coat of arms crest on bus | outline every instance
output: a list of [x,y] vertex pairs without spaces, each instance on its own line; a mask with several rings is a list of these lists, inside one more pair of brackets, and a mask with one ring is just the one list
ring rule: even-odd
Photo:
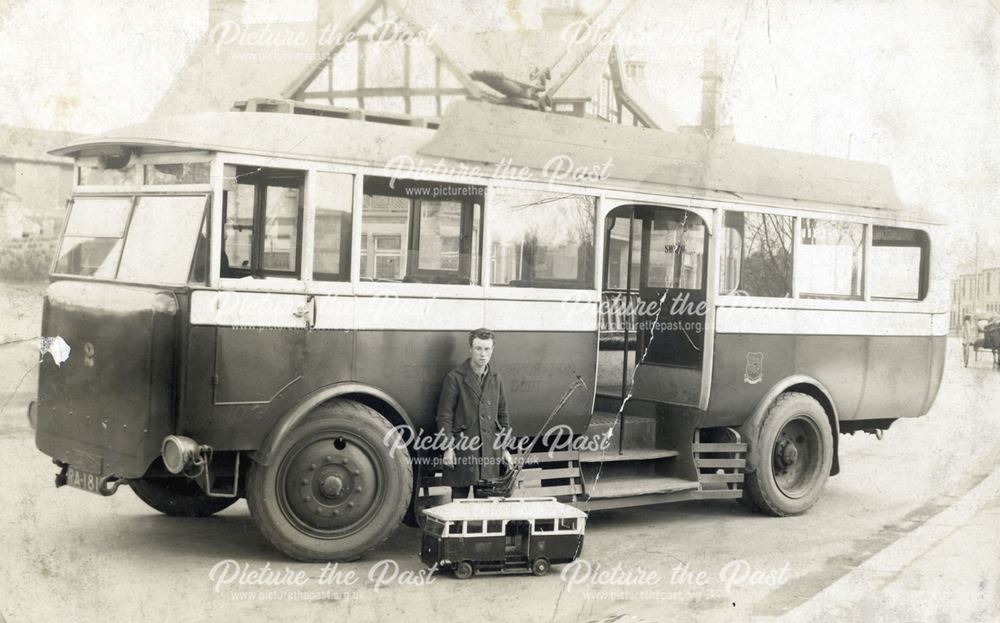
[[747,362],[745,371],[744,382],[748,384],[757,384],[762,380],[763,374],[763,353],[759,352],[748,352],[746,358]]

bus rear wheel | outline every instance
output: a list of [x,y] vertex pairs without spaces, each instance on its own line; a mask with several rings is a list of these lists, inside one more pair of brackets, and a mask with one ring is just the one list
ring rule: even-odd
[[129,485],[138,498],[152,508],[168,516],[181,517],[208,517],[229,507],[239,500],[235,497],[213,497],[206,494],[196,482],[185,477],[174,477],[170,478],[148,478],[129,480]]
[[824,408],[811,396],[797,392],[786,392],[777,398],[765,414],[757,436],[748,436],[755,469],[746,475],[744,494],[753,507],[766,514],[777,516],[797,515],[806,511],[816,503],[830,474],[833,456],[833,443],[831,427]]
[[544,558],[538,558],[533,561],[532,566],[532,573],[536,576],[543,576],[548,573],[550,568],[550,564],[548,560]]
[[405,449],[392,451],[393,426],[377,411],[353,401],[333,400],[311,414],[307,422],[292,430],[267,465],[254,464],[250,470],[247,494],[251,514],[264,536],[278,549],[290,557],[304,561],[347,561],[356,559],[385,541],[399,525],[410,501],[412,474],[409,454]]

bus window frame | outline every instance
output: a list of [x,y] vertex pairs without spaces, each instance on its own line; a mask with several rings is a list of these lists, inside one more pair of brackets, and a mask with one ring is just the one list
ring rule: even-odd
[[[160,185],[153,191],[147,191],[142,188],[113,193],[107,192],[88,192],[74,193],[67,202],[67,207],[70,211],[77,198],[128,198],[130,204],[122,238],[122,253],[129,235],[135,210],[141,198],[162,196],[177,197],[204,197],[203,224],[207,217],[209,221],[208,243],[210,249],[212,241],[210,210],[213,202],[213,193],[210,188],[172,192],[173,187]],[[63,219],[63,223],[57,246],[50,264],[49,275],[60,279],[115,283],[123,285],[153,286],[173,288],[192,287],[202,287],[202,282],[194,282],[187,279],[182,283],[171,283],[148,281],[127,281],[118,279],[121,261],[121,252],[116,263],[114,276],[107,278],[56,272],[59,256],[69,223],[68,212],[67,218]],[[186,275],[190,276],[193,269],[197,248],[188,262]],[[210,272],[210,262],[206,269],[206,280]]]

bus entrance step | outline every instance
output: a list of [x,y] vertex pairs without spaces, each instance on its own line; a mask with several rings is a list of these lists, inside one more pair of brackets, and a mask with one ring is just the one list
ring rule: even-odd
[[[650,440],[656,439],[656,419],[632,414],[625,414],[621,417],[616,413],[596,411],[592,414],[590,422],[584,436],[587,441],[586,448],[596,448],[608,443],[617,451],[620,443],[626,450],[630,448],[639,448],[650,445]],[[624,419],[624,437],[622,440],[622,419]],[[610,440],[605,441],[610,430],[611,435]]]
[[700,489],[698,481],[691,481],[678,478],[650,475],[609,478],[601,478],[594,482],[587,480],[586,489],[589,499],[619,498],[646,495],[672,493]]
[[584,451],[580,452],[580,463],[587,463],[616,462],[629,461],[642,461],[653,460],[676,457],[679,453],[675,450],[663,449],[626,449],[620,453],[616,446],[605,451],[598,450],[592,451]]

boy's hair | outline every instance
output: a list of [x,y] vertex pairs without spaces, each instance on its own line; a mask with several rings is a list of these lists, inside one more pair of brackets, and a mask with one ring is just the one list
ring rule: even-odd
[[495,341],[495,337],[493,332],[486,328],[479,328],[469,332],[469,345],[472,346],[474,340],[477,339]]

